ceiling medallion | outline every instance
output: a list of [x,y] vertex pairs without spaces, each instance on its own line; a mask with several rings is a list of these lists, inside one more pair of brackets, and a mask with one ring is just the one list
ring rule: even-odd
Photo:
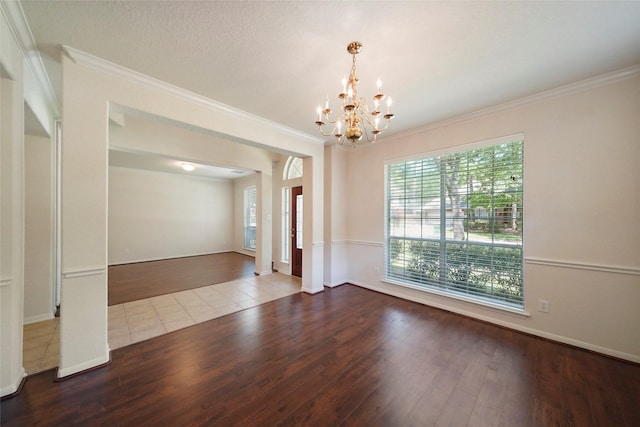
[[[364,138],[371,143],[375,142],[378,135],[388,127],[391,120],[394,116],[391,112],[392,99],[381,93],[381,80],[377,80],[377,91],[373,98],[373,111],[369,111],[369,107],[364,97],[358,98],[358,79],[356,75],[356,56],[362,49],[362,43],[355,41],[347,45],[347,50],[352,56],[352,64],[349,79],[343,78],[342,83],[342,90],[338,95],[341,104],[338,116],[334,120],[330,116],[332,112],[329,106],[328,96],[324,108],[318,107],[316,124],[321,134],[325,136],[335,136],[341,145],[348,141],[354,147]],[[382,115],[380,108],[381,101],[386,98],[387,102],[386,114]],[[331,130],[327,132],[324,128],[326,124],[333,126]],[[386,120],[380,128],[380,117]]]

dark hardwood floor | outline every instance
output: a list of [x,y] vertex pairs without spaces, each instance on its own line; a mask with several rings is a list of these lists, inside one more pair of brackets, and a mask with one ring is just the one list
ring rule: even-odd
[[414,303],[345,284],[316,295],[297,294],[113,351],[111,365],[55,384],[53,370],[29,377],[20,395],[2,401],[1,421],[3,426],[279,426],[433,426],[640,426],[640,367]]
[[110,266],[108,270],[108,305],[114,305],[137,300],[230,281],[244,277],[253,277],[255,270],[255,263],[253,257],[233,252],[171,259]]

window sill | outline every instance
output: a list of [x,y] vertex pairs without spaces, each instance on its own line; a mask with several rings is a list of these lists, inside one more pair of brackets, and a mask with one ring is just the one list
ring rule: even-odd
[[532,317],[530,313],[521,308],[514,307],[487,300],[472,298],[465,295],[441,291],[430,287],[423,287],[404,282],[398,281],[391,279],[382,279],[381,282],[406,288],[408,288],[435,295],[440,296],[478,306],[495,310],[517,316],[523,318],[527,318]]

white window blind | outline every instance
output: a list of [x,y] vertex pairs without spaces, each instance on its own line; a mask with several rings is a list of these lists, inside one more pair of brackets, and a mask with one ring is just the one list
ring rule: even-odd
[[257,211],[256,190],[255,186],[245,188],[244,193],[244,248],[254,250],[256,249],[256,215]]
[[413,287],[435,290],[456,296],[518,308],[523,308],[523,241],[522,237],[523,209],[523,140],[514,140],[436,156],[387,164],[385,170],[386,192],[386,279]]

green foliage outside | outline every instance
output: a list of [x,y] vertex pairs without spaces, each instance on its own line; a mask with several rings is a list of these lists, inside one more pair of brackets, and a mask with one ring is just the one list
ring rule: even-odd
[[488,298],[518,305],[523,305],[522,251],[521,247],[499,247],[488,245],[479,245],[467,243],[446,243],[445,256],[441,258],[440,243],[426,240],[415,240],[394,239],[390,241],[390,260],[389,277],[424,285]]
[[[515,141],[432,158],[414,160],[390,165],[388,169],[389,218],[404,218],[404,222],[390,224],[388,246],[389,277],[417,284],[522,306],[523,302],[522,245],[523,161],[523,141]],[[423,222],[425,217],[433,214],[433,206],[441,208],[438,216]],[[440,222],[440,232],[434,235],[433,224]]]

